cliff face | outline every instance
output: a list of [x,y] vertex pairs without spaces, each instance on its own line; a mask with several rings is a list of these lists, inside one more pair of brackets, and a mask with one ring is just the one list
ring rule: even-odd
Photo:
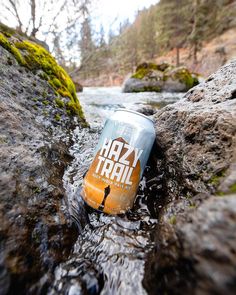
[[[84,122],[84,116],[74,89],[74,85],[65,71],[59,66],[51,55],[40,45],[4,26],[0,27],[0,127],[1,131],[0,142],[0,201],[0,294],[36,294],[41,292],[39,288],[46,288],[50,276],[56,264],[66,257],[76,236],[76,232],[69,215],[66,203],[67,203],[62,183],[62,178],[65,167],[70,160],[68,149],[70,141],[70,130]],[[43,277],[44,283],[36,284]]]

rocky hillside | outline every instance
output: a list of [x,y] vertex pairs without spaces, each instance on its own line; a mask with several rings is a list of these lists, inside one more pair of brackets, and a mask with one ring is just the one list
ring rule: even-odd
[[[47,287],[47,272],[49,277],[57,263],[66,257],[76,236],[76,232],[68,214],[67,202],[62,183],[63,170],[71,158],[68,152],[70,141],[70,132],[74,127],[86,122],[78,99],[76,95],[74,85],[67,73],[60,67],[46,49],[35,40],[29,40],[11,29],[1,25],[0,30],[0,127],[1,131],[0,142],[0,188],[0,294],[36,294],[44,291],[39,289]],[[41,278],[41,284],[37,285]]]
[[[180,64],[187,66],[191,70],[198,73],[204,77],[208,76],[215,72],[218,68],[236,57],[236,47],[235,40],[234,36],[236,35],[236,28],[231,28],[233,29],[228,30],[220,35],[207,42],[204,42],[201,49],[198,53],[197,57],[197,61],[195,64],[190,57],[190,53],[188,49],[180,49]],[[171,64],[175,62],[176,54],[174,50],[162,56],[156,57],[155,62],[159,63],[163,62],[167,62]]]

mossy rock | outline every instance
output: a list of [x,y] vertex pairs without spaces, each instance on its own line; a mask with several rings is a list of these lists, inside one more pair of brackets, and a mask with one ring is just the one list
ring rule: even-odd
[[[18,63],[22,66],[26,67],[30,70],[35,73],[40,72],[39,76],[50,84],[54,90],[56,94],[69,99],[65,106],[66,110],[70,110],[70,115],[75,115],[79,117],[82,121],[85,121],[83,111],[76,94],[75,86],[73,82],[65,70],[60,66],[59,66],[54,58],[45,48],[38,44],[32,41],[26,40],[22,40],[22,38],[18,38],[19,34],[13,30],[3,25],[2,27],[0,24],[0,45],[14,56]],[[11,36],[14,35],[14,38]],[[62,106],[60,103],[60,107]]]
[[163,80],[165,83],[165,87],[167,88],[172,86],[169,85],[176,83],[176,87],[182,90],[179,91],[187,91],[198,84],[199,84],[199,82],[197,76],[191,73],[187,68],[183,67],[179,67],[177,68],[169,68],[165,71],[164,72]]
[[172,68],[174,68],[167,63],[164,63],[164,62],[160,64],[151,63],[147,63],[145,62],[137,66],[135,73],[132,76],[132,78],[141,79],[143,79],[148,76],[152,73],[156,71],[157,73],[159,72],[163,72],[168,69]]
[[157,70],[158,70],[158,65],[157,65],[153,63],[149,63],[145,62],[137,66],[136,71],[136,72],[140,70],[141,69]]
[[25,59],[23,57],[20,52],[13,43],[9,41],[7,37],[5,36],[0,32],[0,46],[1,46],[13,55],[17,61],[20,65],[26,65]]
[[157,63],[157,68],[158,70],[163,72],[167,70],[168,68],[172,68],[174,67],[169,64],[165,62],[162,63],[158,64]]
[[132,75],[132,78],[139,79],[144,79],[144,78],[149,76],[153,71],[158,71],[158,66],[156,64],[152,63],[146,63],[146,62],[141,64],[136,68],[136,72]]

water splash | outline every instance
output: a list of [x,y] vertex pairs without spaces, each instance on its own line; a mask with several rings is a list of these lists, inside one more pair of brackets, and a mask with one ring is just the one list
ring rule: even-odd
[[[74,144],[71,148],[70,152],[74,156],[74,160],[68,168],[64,176],[64,186],[67,193],[70,212],[78,227],[80,232],[72,253],[67,261],[59,265],[55,271],[55,278],[52,286],[49,292],[50,295],[59,294],[67,294],[71,295],[86,294],[100,294],[104,295],[117,294],[133,294],[140,295],[147,294],[141,282],[144,274],[145,258],[153,246],[151,235],[154,228],[157,222],[157,214],[153,208],[161,207],[162,200],[158,198],[159,191],[161,191],[161,179],[156,178],[155,167],[147,167],[140,185],[134,208],[125,214],[118,216],[110,216],[96,211],[85,205],[79,194],[84,176],[93,159],[93,155],[102,127],[102,123],[105,117],[125,100],[122,93],[122,98],[114,100],[112,107],[105,108],[101,111],[99,107],[93,104],[86,96],[86,110],[89,114],[88,118],[92,118],[95,115],[96,120],[93,120],[93,127],[84,129],[77,128],[74,133]],[[103,92],[98,92],[96,102],[104,105],[105,96]],[[134,105],[137,104],[137,94],[134,101],[126,102],[129,107],[135,109]],[[155,94],[145,94],[149,100],[153,101]],[[161,95],[159,100],[164,99]],[[143,100],[143,94],[140,94]]]

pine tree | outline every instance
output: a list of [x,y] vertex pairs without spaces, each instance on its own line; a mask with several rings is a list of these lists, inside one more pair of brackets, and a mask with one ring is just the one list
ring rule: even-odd
[[79,43],[81,59],[81,63],[80,70],[82,70],[84,78],[87,78],[88,74],[92,72],[93,70],[93,55],[95,50],[95,46],[93,42],[92,35],[91,25],[89,17],[85,17],[83,24],[82,22],[81,31],[81,39]]
[[191,30],[191,26],[189,20],[189,9],[191,6],[192,1],[186,0],[161,0],[158,5],[157,17],[158,33],[158,43],[163,49],[172,48],[176,48],[176,64],[178,67],[180,63],[179,50],[182,46],[183,47],[187,40],[189,34]]
[[149,9],[144,11],[140,14],[140,25],[139,23],[140,28],[138,28],[139,32],[138,36],[139,40],[139,47],[141,52],[142,58],[146,60],[146,59],[149,60],[153,59],[157,51],[157,47],[156,34],[157,33],[156,28],[155,21],[156,23],[156,11],[154,6],[153,9]]

